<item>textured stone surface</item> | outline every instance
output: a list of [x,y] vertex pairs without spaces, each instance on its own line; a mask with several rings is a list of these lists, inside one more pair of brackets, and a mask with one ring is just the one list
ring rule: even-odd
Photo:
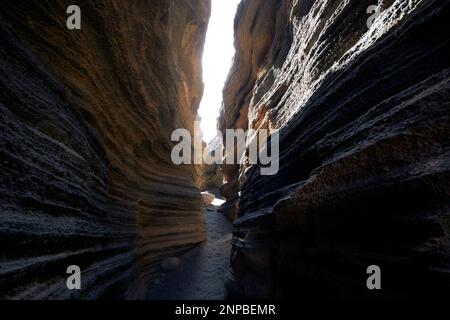
[[[450,16],[450,2],[442,0],[412,1],[378,1],[384,11],[369,30],[365,24],[370,15],[365,10],[377,1],[243,0],[235,22],[237,55],[224,92],[224,107],[221,113],[220,128],[263,128],[280,131],[280,170],[276,176],[260,176],[257,166],[223,167],[226,183],[222,190],[239,215],[234,229],[233,248],[227,286],[231,297],[262,298],[324,297],[335,298],[355,298],[440,297],[449,296],[450,282],[449,212],[450,182],[449,178],[450,158],[450,38],[446,30]],[[366,289],[366,268],[374,264],[382,268],[382,291],[373,292]]]
[[164,272],[169,272],[177,270],[180,266],[180,262],[179,258],[175,257],[168,257],[170,258],[165,258],[161,263],[161,267]]
[[[223,183],[223,177],[222,173],[220,169],[220,165],[215,163],[213,164],[204,164],[203,171],[204,172],[203,179],[203,190],[215,190],[221,187]],[[208,152],[210,153],[211,157],[215,157],[216,152],[219,152],[220,156],[222,153],[222,144],[219,138],[215,138],[207,144],[205,142],[204,148],[207,148]]]
[[202,200],[203,206],[207,207],[208,206],[212,204],[212,203],[215,199],[215,195],[208,192],[202,192]]
[[[200,169],[190,166],[173,166],[170,157],[171,149],[170,134],[175,127],[192,129],[202,90],[200,59],[211,5],[208,0],[128,1],[119,0],[97,1],[76,1],[82,11],[82,30],[69,31],[66,27],[66,9],[72,2],[61,1],[3,1],[0,5],[0,169],[0,289],[0,298],[91,298],[115,296],[140,298],[149,279],[164,257],[172,256],[205,239],[204,218],[200,211],[201,197],[197,187],[201,178]],[[82,291],[71,292],[66,289],[66,268],[73,263],[82,269]]]

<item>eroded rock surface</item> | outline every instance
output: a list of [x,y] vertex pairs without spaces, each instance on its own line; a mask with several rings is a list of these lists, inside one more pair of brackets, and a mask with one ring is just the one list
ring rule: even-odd
[[[212,164],[204,164],[203,169],[204,174],[203,177],[203,190],[214,190],[218,189],[222,186],[223,182],[223,176],[219,164],[214,163]],[[216,152],[218,152],[220,158],[222,154],[222,144],[219,138],[215,138],[207,144],[205,142],[204,146],[212,159],[216,158]]]
[[[335,298],[363,298],[448,297],[450,286],[449,206],[450,188],[449,172],[450,164],[450,37],[446,29],[450,15],[450,2],[442,0],[412,1],[378,1],[382,14],[369,29],[367,8],[377,1],[245,0],[240,5],[235,23],[237,54],[224,93],[224,102],[220,122],[221,130],[229,128],[280,130],[280,170],[275,176],[260,176],[258,166],[227,166],[223,168],[226,184],[222,190],[239,217],[234,227],[233,250],[227,286],[231,297],[260,298],[324,297]],[[366,287],[366,268],[371,265],[380,265],[382,272],[382,291],[369,291]]]
[[[203,89],[200,62],[210,9],[209,0],[128,1],[120,0],[96,1],[76,1],[82,12],[82,30],[67,30],[66,25],[68,1],[3,1],[0,5],[0,155],[0,242],[0,298],[92,298],[118,296],[129,298],[142,297],[151,276],[163,258],[173,256],[206,238],[199,188],[202,173],[194,166],[174,166],[170,158],[172,144],[169,137],[175,128],[192,128]],[[72,264],[80,266],[82,271],[82,291],[69,291],[66,287],[66,268]]]

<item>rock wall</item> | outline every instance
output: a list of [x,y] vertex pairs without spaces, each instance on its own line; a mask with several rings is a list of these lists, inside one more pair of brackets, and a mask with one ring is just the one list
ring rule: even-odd
[[[194,120],[203,89],[200,61],[210,10],[209,0],[133,0],[75,1],[81,9],[82,30],[66,29],[67,7],[73,3],[64,0],[50,1],[3,1],[0,5],[0,160],[0,244],[0,297],[8,299],[41,298],[102,298],[109,297],[142,298],[149,280],[160,260],[205,240],[204,218],[200,210],[200,193],[198,187],[202,172],[194,166],[174,166],[170,160],[172,130],[183,127],[193,130]],[[66,285],[66,270],[69,265],[79,265],[82,271],[82,291],[68,291]]]
[[[352,0],[244,0],[239,7],[235,23],[236,57],[224,91],[224,106],[221,112],[220,129],[233,128],[252,129],[263,128],[280,132],[280,171],[274,176],[260,176],[258,166],[224,166],[225,190],[229,205],[236,209],[239,217],[234,228],[233,249],[227,285],[231,297],[260,298],[297,298],[301,297],[374,299],[448,297],[450,286],[449,206],[450,202],[450,36],[446,29],[450,15],[450,2],[442,0],[413,1],[391,0],[370,1]],[[379,265],[382,272],[382,291],[368,291],[366,268],[371,265]],[[368,28],[368,6],[376,4],[382,9],[381,15]]]
[[[213,163],[215,164],[204,164],[203,173],[204,171],[203,186],[203,190],[212,190],[210,191],[219,190],[223,183],[223,177],[220,166],[221,165]],[[204,147],[209,153],[212,158],[215,158],[216,152],[220,152],[223,147],[219,138],[217,137],[208,143],[209,144],[204,143]]]

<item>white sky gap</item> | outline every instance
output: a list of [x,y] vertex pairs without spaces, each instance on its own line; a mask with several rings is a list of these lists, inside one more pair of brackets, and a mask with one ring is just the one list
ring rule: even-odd
[[222,101],[222,90],[227,76],[230,69],[235,50],[233,45],[234,37],[234,31],[233,29],[235,13],[240,0],[212,0],[212,11],[208,28],[203,58],[203,80],[205,84],[205,89],[202,101],[198,113],[202,119],[201,126],[204,141],[208,142],[216,136],[217,119]]

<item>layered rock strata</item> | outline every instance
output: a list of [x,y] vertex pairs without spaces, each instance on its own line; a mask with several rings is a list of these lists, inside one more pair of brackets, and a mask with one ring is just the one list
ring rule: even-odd
[[[205,239],[204,217],[201,212],[201,199],[198,187],[202,174],[198,168],[191,166],[174,166],[171,160],[171,132],[179,127],[193,130],[194,121],[203,88],[200,61],[211,6],[208,0],[128,1],[119,0],[97,1],[76,1],[81,10],[81,30],[68,30],[66,9],[72,2],[59,0],[55,1],[5,1],[0,4],[0,128],[0,243],[0,297],[9,299],[42,298],[102,298],[108,297],[141,298],[149,280],[163,258],[172,256]],[[79,265],[82,271],[82,290],[69,291],[66,286],[66,270],[69,265]]]
[[[223,183],[223,177],[220,165],[215,163],[211,164],[206,164],[206,162],[203,166],[203,175],[202,190],[208,190],[212,191],[219,190]],[[222,144],[219,138],[216,138],[211,141],[208,144],[204,143],[204,152],[208,152],[211,158],[216,158],[216,152],[219,153],[218,157],[221,157],[222,153]]]
[[[219,128],[267,129],[280,132],[280,171],[274,176],[261,176],[258,166],[224,166],[225,192],[229,202],[237,211],[238,218],[234,228],[233,249],[227,286],[231,297],[262,298],[322,297],[333,298],[387,298],[448,297],[450,286],[449,206],[450,202],[450,38],[446,28],[450,14],[450,2],[442,0],[415,1],[307,0],[244,0],[239,7],[235,23],[236,57],[224,91],[224,107],[221,114]],[[369,291],[366,286],[366,268],[371,265],[379,265],[382,272],[382,290]],[[382,12],[373,22],[367,7],[376,4]]]

